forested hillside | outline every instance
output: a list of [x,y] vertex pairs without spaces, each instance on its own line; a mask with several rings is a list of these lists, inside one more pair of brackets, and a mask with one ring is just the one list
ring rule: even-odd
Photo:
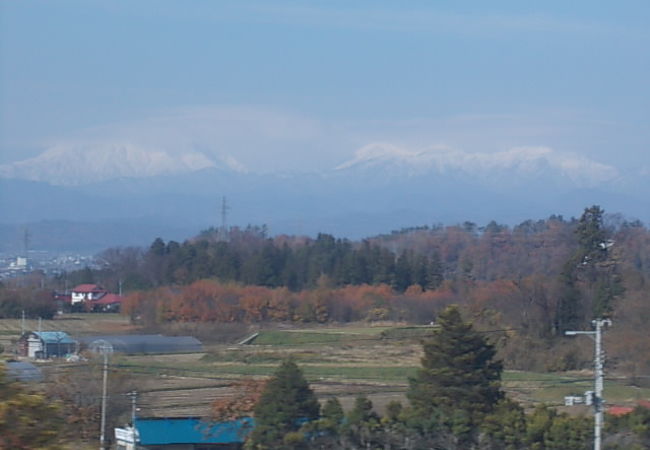
[[[579,368],[590,359],[562,335],[566,329],[588,329],[594,317],[613,317],[615,325],[610,334],[612,348],[619,353],[618,365],[636,373],[650,365],[650,353],[643,347],[643,319],[650,311],[645,291],[650,274],[650,232],[642,223],[604,214],[598,206],[588,207],[578,219],[567,220],[557,215],[544,220],[526,221],[512,228],[492,222],[481,228],[472,222],[454,226],[418,227],[354,242],[322,234],[315,238],[285,236],[267,237],[264,228],[209,230],[183,243],[155,240],[147,250],[120,247],[103,252],[104,270],[84,274],[111,288],[121,280],[130,293],[123,310],[134,318],[151,325],[176,321],[263,322],[267,321],[332,322],[391,320],[429,324],[446,304],[459,304],[479,328],[505,330],[493,335],[509,367],[559,369]],[[633,347],[640,352],[632,363],[623,349]]]

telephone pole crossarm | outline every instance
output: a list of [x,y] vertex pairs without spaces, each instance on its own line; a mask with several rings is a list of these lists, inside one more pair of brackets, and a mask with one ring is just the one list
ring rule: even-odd
[[585,394],[585,403],[593,405],[594,411],[594,450],[601,450],[602,446],[602,433],[604,413],[604,405],[605,401],[603,397],[604,383],[604,356],[602,348],[602,334],[604,326],[611,326],[611,320],[607,319],[597,319],[592,321],[595,331],[565,331],[565,335],[569,336],[582,335],[587,335],[594,339],[595,344],[594,359],[594,391],[587,391]]

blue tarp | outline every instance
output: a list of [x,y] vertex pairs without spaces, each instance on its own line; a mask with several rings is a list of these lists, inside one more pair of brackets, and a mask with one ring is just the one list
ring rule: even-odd
[[140,445],[199,444],[228,444],[243,443],[248,434],[254,428],[254,418],[245,418],[235,421],[212,423],[200,418],[190,417],[188,418],[136,418],[135,422]]

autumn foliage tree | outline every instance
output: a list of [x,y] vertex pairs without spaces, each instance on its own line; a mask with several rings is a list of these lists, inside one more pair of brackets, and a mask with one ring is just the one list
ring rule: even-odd
[[250,379],[247,379],[234,382],[228,387],[228,395],[216,399],[212,404],[209,420],[217,422],[232,421],[253,415],[256,406],[259,402],[266,387],[266,381]]
[[30,391],[20,383],[11,381],[7,377],[4,364],[0,364],[0,448],[5,449],[26,450],[37,449],[52,450],[62,448],[60,444],[63,428],[63,416],[58,404],[50,402],[45,396],[39,393]]

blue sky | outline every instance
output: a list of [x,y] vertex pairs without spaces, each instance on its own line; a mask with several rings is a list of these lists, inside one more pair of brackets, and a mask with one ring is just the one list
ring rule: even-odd
[[631,172],[642,167],[650,173],[650,3],[646,1],[595,2],[591,1],[500,2],[278,1],[26,1],[2,0],[0,14],[0,163],[24,159],[58,143],[90,136],[96,140],[118,139],[177,142],[216,152],[226,151],[248,167],[278,170],[312,170],[323,165],[336,166],[366,144],[379,141],[413,149],[444,145],[470,152],[497,152],[520,146],[546,146],[560,152],[578,154]]

